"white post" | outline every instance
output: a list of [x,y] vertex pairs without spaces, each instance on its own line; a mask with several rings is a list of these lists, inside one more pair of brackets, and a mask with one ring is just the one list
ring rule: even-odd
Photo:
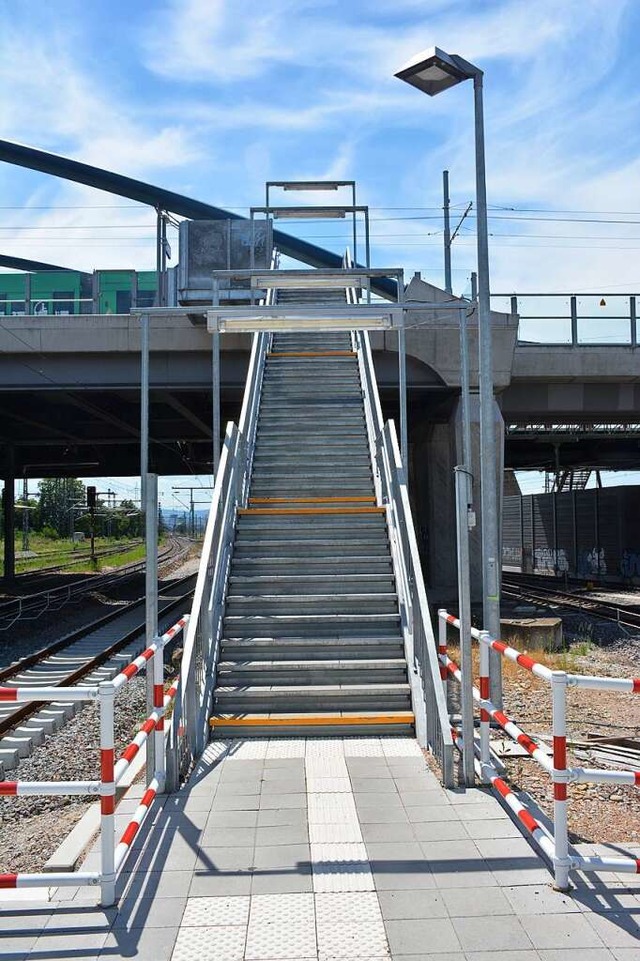
[[114,713],[115,691],[112,682],[102,682],[99,686],[101,777],[101,900],[103,908],[115,903],[115,808],[114,751]]
[[555,852],[554,861],[555,881],[554,888],[559,891],[569,891],[569,869],[571,864],[568,847],[567,779],[566,736],[566,697],[567,675],[562,671],[553,671],[552,680],[552,714],[554,805],[554,830]]

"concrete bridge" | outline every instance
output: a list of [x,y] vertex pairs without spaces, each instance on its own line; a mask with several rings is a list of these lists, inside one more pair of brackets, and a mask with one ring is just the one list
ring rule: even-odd
[[[0,392],[2,472],[6,479],[28,475],[135,475],[139,474],[140,322],[131,315],[7,316],[0,327]],[[578,465],[624,467],[636,462],[639,436],[634,426],[640,399],[640,379],[635,346],[598,346],[519,344],[517,315],[492,312],[496,423],[503,442],[497,467],[550,469]],[[461,461],[459,308],[469,312],[472,307],[414,276],[407,289],[407,370],[412,486],[422,550],[432,590],[454,582],[452,466]],[[154,316],[151,325],[151,469],[161,474],[211,472],[211,339],[205,328],[179,315]],[[237,418],[248,362],[249,336],[229,334],[222,338],[222,421]],[[371,339],[385,414],[398,417],[397,337],[392,333],[373,333]],[[471,362],[472,417],[477,424],[477,326],[472,312],[468,319]],[[472,431],[477,455],[477,432]]]

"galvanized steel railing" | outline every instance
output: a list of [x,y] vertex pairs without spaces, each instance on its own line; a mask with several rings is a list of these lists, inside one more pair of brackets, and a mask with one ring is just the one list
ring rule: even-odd
[[228,423],[206,529],[189,625],[186,635],[182,661],[181,676],[171,728],[170,749],[169,789],[175,789],[204,748],[208,737],[210,708],[215,684],[224,610],[224,601],[232,551],[237,508],[246,505],[252,465],[265,360],[271,334],[266,333],[254,334],[246,387],[239,425]]
[[453,744],[441,680],[435,639],[420,560],[407,487],[406,471],[401,459],[394,422],[389,420],[384,425],[368,333],[358,331],[355,336],[368,432],[378,503],[387,508],[387,519],[401,618],[418,743],[430,749],[439,762],[445,787],[453,787]]

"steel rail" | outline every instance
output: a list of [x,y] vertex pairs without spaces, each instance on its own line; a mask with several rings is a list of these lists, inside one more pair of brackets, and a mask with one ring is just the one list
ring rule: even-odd
[[[48,685],[52,687],[68,687],[77,683],[132,641],[144,631],[144,614],[141,622],[97,654],[89,658],[79,667],[65,676]],[[45,702],[29,702],[0,720],[0,737],[6,734],[41,708]],[[79,638],[72,640],[66,638],[47,649],[26,659],[31,661],[29,668],[42,663],[48,655],[58,653]],[[191,597],[193,593],[192,588],[164,607],[160,613],[164,616],[175,608],[184,605]],[[117,611],[115,616],[122,616],[138,606],[142,606],[144,602],[138,601],[124,611]],[[15,676],[20,673],[19,663],[10,667],[11,673],[8,677]],[[182,585],[196,578],[193,574],[180,580],[178,584]],[[79,632],[80,638],[96,625],[91,625]],[[116,618],[112,615],[107,615],[106,621],[111,621]],[[175,591],[176,583],[165,589]],[[7,673],[3,672],[1,679],[5,680]]]
[[564,606],[576,609],[586,614],[606,620],[614,621],[622,626],[640,628],[640,611],[631,607],[587,599],[576,593],[561,591],[554,587],[546,588],[542,586],[529,587],[507,577],[502,577],[506,595],[542,602],[546,605]]

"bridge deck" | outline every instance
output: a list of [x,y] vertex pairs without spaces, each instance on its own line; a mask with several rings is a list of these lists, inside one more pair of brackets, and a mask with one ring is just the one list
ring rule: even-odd
[[[92,889],[59,889],[49,904],[25,900],[2,903],[0,958],[136,958],[140,961],[272,961],[276,959],[364,959],[487,961],[495,955],[513,961],[631,961],[639,956],[640,885],[631,877],[581,880],[571,897],[551,891],[550,874],[495,799],[482,791],[453,792],[442,789],[410,737],[212,742],[187,787],[166,800],[139,842],[122,879],[117,909],[96,908]],[[125,800],[128,811],[138,802]]]

